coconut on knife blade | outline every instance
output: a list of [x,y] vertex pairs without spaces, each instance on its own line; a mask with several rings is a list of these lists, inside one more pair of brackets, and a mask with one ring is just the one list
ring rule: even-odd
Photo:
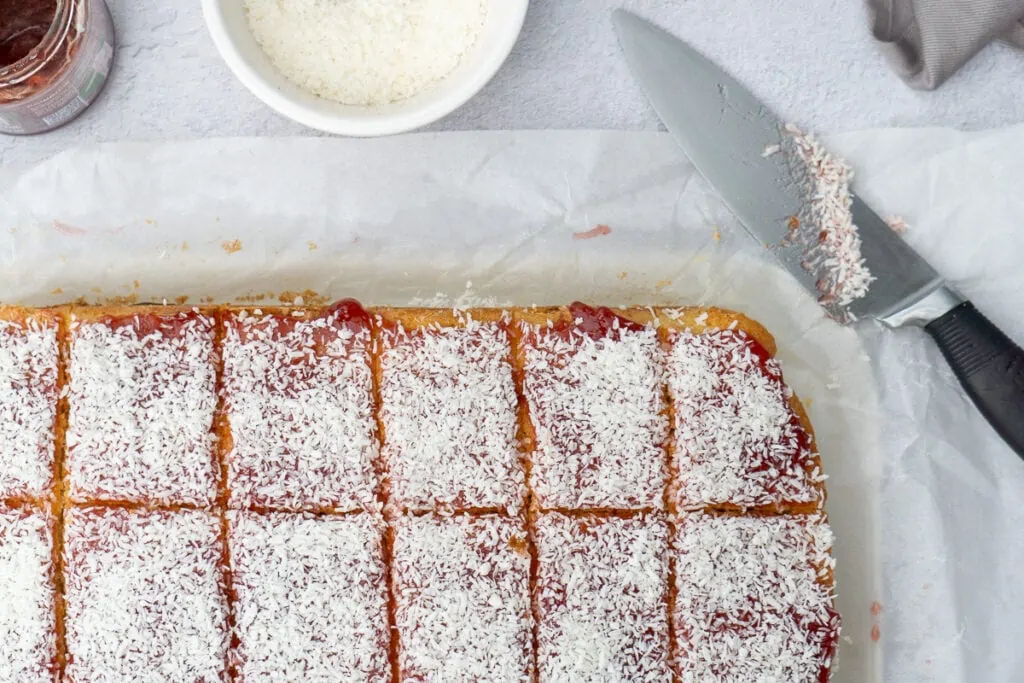
[[627,11],[614,11],[613,22],[629,66],[665,126],[698,170],[720,194],[749,233],[767,247],[782,265],[808,289],[837,321],[844,323],[870,316],[891,327],[920,326],[933,337],[971,399],[1009,446],[1024,459],[1024,351],[953,289],[865,203],[845,189],[848,178],[825,158],[814,140],[782,122],[738,82],[677,37]]

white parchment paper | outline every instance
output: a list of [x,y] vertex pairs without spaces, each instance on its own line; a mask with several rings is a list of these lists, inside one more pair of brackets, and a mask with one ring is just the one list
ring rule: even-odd
[[[221,140],[176,144],[123,144],[71,151],[23,173],[0,171],[0,301],[35,305],[123,297],[139,301],[278,301],[309,289],[328,298],[354,296],[369,304],[560,304],[577,298],[608,304],[712,304],[736,308],[763,322],[776,336],[788,381],[807,402],[830,479],[828,509],[837,537],[838,589],[845,634],[835,681],[1008,681],[1024,679],[1024,658],[1017,642],[1024,616],[1024,530],[1024,466],[975,413],[931,343],[917,330],[890,332],[869,322],[849,330],[824,319],[816,304],[750,240],[668,137],[657,133],[535,132],[421,135],[379,140]],[[861,191],[883,212],[900,213],[912,226],[907,237],[1005,330],[1024,341],[1024,233],[1015,218],[1024,214],[1024,129],[969,135],[943,131],[878,131],[846,135],[830,142],[858,168]],[[608,225],[611,233],[586,240],[573,234]]]

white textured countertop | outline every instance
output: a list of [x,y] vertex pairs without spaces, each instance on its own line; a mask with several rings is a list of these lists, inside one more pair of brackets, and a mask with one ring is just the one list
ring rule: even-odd
[[[936,93],[917,92],[905,87],[888,68],[870,36],[862,3],[855,0],[764,0],[755,11],[746,0],[533,0],[522,36],[507,64],[481,94],[433,128],[438,129],[590,128],[656,129],[659,123],[628,74],[618,51],[607,13],[616,6],[630,6],[687,39],[749,85],[786,118],[823,133],[883,126],[944,126],[977,129],[1024,121],[1024,54],[1002,45],[992,46]],[[119,48],[112,78],[100,100],[78,120],[58,131],[33,138],[0,137],[0,165],[7,169],[35,162],[71,147],[98,141],[181,139],[221,136],[295,136],[315,134],[269,110],[238,83],[218,55],[205,28],[198,0],[108,0],[117,27]]]

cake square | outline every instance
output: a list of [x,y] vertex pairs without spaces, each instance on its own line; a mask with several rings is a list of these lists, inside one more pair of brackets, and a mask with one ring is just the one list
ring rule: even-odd
[[52,554],[53,534],[48,516],[26,509],[0,509],[0,624],[0,681],[7,683],[49,683],[55,680],[57,666],[56,625]]
[[391,501],[402,510],[472,509],[515,509],[522,504],[525,477],[517,447],[517,403],[511,363],[511,348],[504,315],[500,312],[478,313],[407,309],[383,313],[381,368],[381,417],[384,433],[383,453],[389,468]]
[[539,681],[634,681],[665,682],[671,680],[669,619],[668,612],[668,527],[661,512],[632,517],[567,516],[559,513],[544,513],[537,518],[535,531],[538,560],[536,598]]
[[76,310],[71,320],[70,381],[67,466],[70,497],[76,501],[114,500],[151,504],[211,504],[216,492],[213,422],[216,407],[214,319],[193,310],[170,313],[136,313],[128,309],[110,314]]
[[386,576],[382,550],[383,522],[373,515],[360,513],[342,516],[312,516],[308,514],[233,512],[229,514],[236,645],[231,659],[241,681],[386,681],[390,676]]
[[685,330],[672,330],[669,335],[668,385],[675,417],[674,468],[678,475],[669,497],[679,509],[717,508],[739,510],[766,508],[782,511],[811,512],[821,507],[824,479],[811,437],[794,408],[796,404],[790,389],[784,384],[780,365],[757,341],[739,329],[724,329],[695,334]]
[[375,418],[373,413],[370,356],[370,318],[357,304],[344,302],[325,311],[236,312],[226,316],[224,346],[224,396],[231,443],[226,455],[231,507],[318,511],[348,511],[375,506],[377,482],[374,468],[378,455]]
[[521,520],[496,514],[441,517],[433,515],[401,517],[394,526],[393,575],[399,648],[400,679],[404,681],[488,681],[496,683],[530,682],[532,671],[532,625],[529,582],[530,564],[526,531]]
[[69,683],[99,681],[136,681],[143,671],[149,679],[209,683],[225,680],[227,659],[228,631],[227,605],[223,585],[223,548],[218,535],[220,527],[218,516],[206,511],[140,511],[121,508],[69,508],[65,515],[64,563],[66,606],[65,624],[67,653],[66,679]]
[[659,509],[663,507],[668,429],[667,408],[662,385],[663,370],[656,327],[631,320],[608,309],[575,304],[569,308],[550,311],[526,311],[521,322],[524,395],[528,405],[533,449],[531,480],[538,504],[544,509]]
[[53,483],[58,370],[58,319],[55,314],[26,312],[0,307],[0,501],[7,499],[40,498],[50,493]]
[[673,540],[676,594],[673,618],[678,646],[679,673],[683,681],[721,682],[767,680],[813,682],[826,681],[838,643],[840,619],[833,606],[831,545],[833,537],[823,516],[756,516],[714,515],[697,512],[682,515]]

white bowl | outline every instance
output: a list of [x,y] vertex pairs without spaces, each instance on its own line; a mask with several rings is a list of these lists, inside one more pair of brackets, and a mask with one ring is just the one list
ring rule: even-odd
[[257,97],[277,112],[304,125],[330,133],[353,136],[377,136],[405,132],[431,123],[454,111],[482,89],[498,70],[509,54],[521,30],[529,0],[489,0],[485,23],[473,47],[466,53],[456,69],[437,84],[406,100],[375,107],[344,105],[318,97],[288,80],[272,64],[249,30],[242,0],[203,0],[204,17],[219,52],[239,80]]

